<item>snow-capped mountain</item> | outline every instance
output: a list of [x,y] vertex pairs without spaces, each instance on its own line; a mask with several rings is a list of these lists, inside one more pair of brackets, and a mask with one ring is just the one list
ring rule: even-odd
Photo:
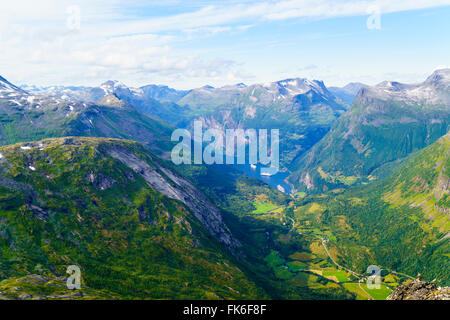
[[347,106],[329,91],[322,81],[299,78],[293,78],[274,82],[246,85],[242,83],[215,88],[208,86],[201,87],[193,90],[176,102],[181,106],[189,108],[187,120],[182,124],[186,127],[191,128],[194,120],[202,121],[205,127],[218,129],[223,131],[229,128],[274,128],[280,130],[281,162],[286,166],[296,157],[307,150],[324,135],[339,116],[346,111]]
[[[230,106],[234,105],[267,107],[284,105],[285,106],[302,104],[304,108],[308,104],[313,104],[321,102],[333,105],[333,108],[344,110],[344,106],[338,102],[336,98],[325,86],[322,81],[303,79],[305,78],[294,78],[274,82],[250,85],[240,84],[215,88],[207,86],[193,90],[176,103],[183,105],[196,106],[200,105],[217,107],[218,106]],[[249,110],[248,115],[252,117],[253,113]]]
[[407,104],[438,104],[442,103],[446,104],[450,104],[450,95],[449,91],[450,81],[450,69],[442,69],[436,71],[425,80],[424,82],[416,84],[406,84],[390,81],[384,81],[377,85],[372,87],[367,87],[362,90],[360,94],[360,98],[373,97],[384,100],[394,99]]
[[164,102],[173,102],[177,101],[190,92],[190,90],[177,90],[167,86],[157,85],[146,85],[138,88],[130,87],[119,81],[115,80],[109,80],[96,87],[76,86],[60,86],[40,87],[29,85],[24,85],[20,87],[31,92],[38,92],[50,96],[54,96],[68,100],[72,99],[90,102],[95,102],[104,97],[113,94],[115,94],[121,98],[125,96],[143,100],[144,99],[152,99]]
[[0,76],[0,98],[10,97],[14,97],[14,96],[26,93],[24,90],[12,84],[4,78]]
[[377,85],[361,88],[353,103],[353,107],[338,119],[332,130],[308,152],[298,159],[293,167],[294,171],[290,178],[292,183],[301,188],[321,191],[327,188],[351,184],[360,181],[373,180],[390,172],[387,168],[394,168],[395,162],[424,147],[434,142],[450,130],[450,69],[443,69],[435,72],[420,84],[406,84],[390,81],[385,81]]
[[17,86],[12,84],[4,78],[0,76],[0,110],[6,114],[8,114],[12,109],[44,111],[50,109],[57,111],[67,117],[87,107],[86,103],[74,100],[68,101],[58,96],[47,95],[42,91],[38,90],[34,92],[33,91],[29,92]]
[[115,80],[109,80],[96,87],[74,87],[56,86],[41,88],[33,87],[34,93],[69,101],[82,101],[86,103],[97,103],[105,97],[113,95],[119,99],[131,104],[135,107],[144,112],[153,116],[156,116],[172,124],[177,124],[182,118],[181,114],[188,108],[181,108],[173,102],[178,100],[190,91],[179,91],[165,86],[149,85],[138,88],[130,87],[119,81]]
[[[0,145],[15,143],[19,141],[33,141],[49,137],[70,136],[95,136],[134,139],[149,145],[150,149],[160,153],[165,152],[170,140],[171,129],[167,125],[145,115],[132,105],[113,94],[105,94],[111,90],[109,82],[101,88],[88,89],[84,88],[60,88],[50,87],[46,89],[28,92],[10,83],[5,78],[0,78]],[[77,97],[86,97],[90,99],[77,99]],[[99,97],[97,102],[88,102],[94,100]],[[121,86],[116,85],[116,90]]]

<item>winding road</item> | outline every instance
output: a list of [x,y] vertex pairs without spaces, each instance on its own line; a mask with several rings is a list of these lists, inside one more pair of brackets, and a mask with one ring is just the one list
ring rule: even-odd
[[[323,247],[328,256],[333,263],[335,265],[339,268],[351,273],[352,274],[357,278],[358,278],[358,284],[361,290],[368,296],[370,300],[375,300],[361,285],[362,282],[366,280],[366,279],[363,275],[356,272],[339,264],[340,263],[336,262],[329,252],[326,243],[328,241],[323,238],[313,235],[317,238],[316,239],[320,240]],[[408,275],[400,273],[386,269],[383,269],[391,273],[404,276],[410,278],[410,279],[414,279],[414,278]],[[286,218],[290,219],[292,223],[292,226],[290,231],[293,231],[295,227],[295,220],[292,218],[286,215]]]

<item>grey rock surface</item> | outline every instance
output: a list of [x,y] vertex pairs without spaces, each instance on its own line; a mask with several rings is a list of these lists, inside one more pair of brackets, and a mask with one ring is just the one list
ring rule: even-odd
[[419,278],[406,285],[401,285],[396,288],[387,298],[387,300],[450,300],[450,287],[440,287],[434,283],[421,280],[420,276]]

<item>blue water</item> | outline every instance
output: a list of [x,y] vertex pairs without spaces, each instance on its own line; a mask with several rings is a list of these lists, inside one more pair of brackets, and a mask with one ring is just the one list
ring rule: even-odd
[[256,178],[264,182],[274,188],[285,192],[283,193],[291,194],[291,187],[284,181],[289,174],[286,172],[278,172],[277,174],[270,176],[261,175],[261,165],[256,165],[256,168],[253,168],[248,164],[244,165],[235,165],[248,176],[254,178]]

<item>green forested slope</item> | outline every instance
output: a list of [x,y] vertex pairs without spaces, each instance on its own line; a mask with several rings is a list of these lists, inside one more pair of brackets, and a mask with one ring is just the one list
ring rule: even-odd
[[[390,270],[403,272],[413,276],[420,272],[428,281],[435,279],[439,284],[450,285],[450,245],[449,241],[450,229],[449,215],[450,211],[449,199],[450,171],[450,133],[436,142],[419,153],[404,164],[390,177],[369,186],[354,188],[337,195],[330,193],[321,199],[314,197],[298,202],[296,217],[300,223],[310,219],[318,228],[329,228],[335,238],[332,243],[337,247],[340,259],[344,264],[362,272],[372,263]],[[313,215],[306,210],[314,204],[323,208]]]
[[361,182],[371,182],[392,171],[397,161],[429,145],[448,132],[450,128],[450,68],[437,71],[422,83],[415,85],[408,85],[395,82],[384,82],[376,86],[363,88],[354,100],[352,108],[339,118],[330,132],[307,153],[295,159],[291,166],[292,172],[289,181],[299,189],[320,192],[335,188],[348,186]]
[[[30,273],[49,278],[63,276],[68,265],[79,265],[82,271],[83,285],[93,290],[105,290],[100,296],[111,296],[121,298],[170,299],[247,298],[266,297],[265,293],[249,280],[237,266],[228,250],[214,238],[210,230],[211,226],[199,220],[182,202],[163,195],[150,185],[152,179],[176,193],[187,191],[169,179],[155,162],[154,157],[136,143],[109,139],[87,138],[60,138],[23,145],[17,144],[0,148],[0,280],[23,277]],[[127,150],[138,159],[143,159],[149,166],[144,172],[115,158],[111,151]],[[20,286],[21,282],[6,281],[0,282],[0,291],[5,291],[12,286]],[[220,229],[227,226],[212,226]],[[86,292],[91,296],[96,293]]]

